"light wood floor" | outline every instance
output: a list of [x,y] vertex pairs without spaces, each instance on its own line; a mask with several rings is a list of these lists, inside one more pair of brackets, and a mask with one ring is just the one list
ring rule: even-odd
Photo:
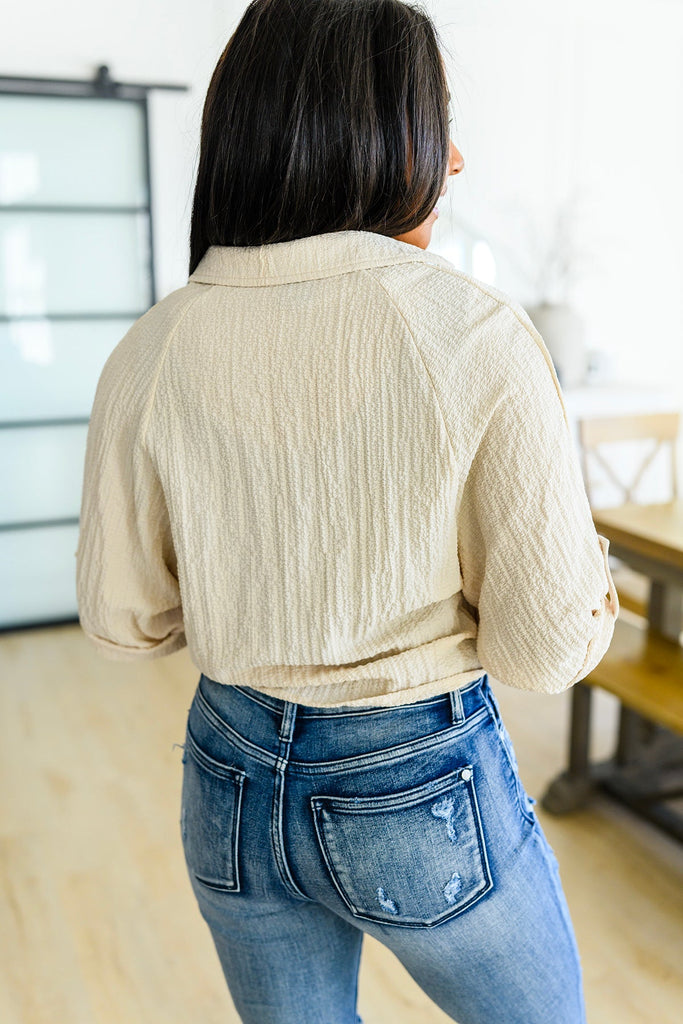
[[[0,886],[0,1020],[5,1024],[238,1024],[208,931],[198,912],[185,870],[178,827],[182,750],[186,716],[199,675],[185,651],[140,665],[101,659],[76,625],[0,636]],[[683,1001],[683,848],[672,839],[601,797],[588,809],[568,818],[554,819],[538,810],[544,828],[558,858],[582,956],[590,1024],[680,1024]],[[563,762],[569,694],[553,697],[527,694],[494,684],[528,791],[537,798]],[[435,1024],[449,1020],[421,991],[390,952],[366,936],[360,974],[359,1009],[366,1024]],[[595,754],[609,755],[615,707],[610,696],[598,693]]]

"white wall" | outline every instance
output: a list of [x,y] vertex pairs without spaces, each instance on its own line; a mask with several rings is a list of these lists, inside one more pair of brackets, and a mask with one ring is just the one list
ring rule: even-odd
[[559,204],[576,191],[583,206],[576,233],[586,272],[569,297],[587,320],[589,345],[609,353],[618,380],[676,389],[683,405],[683,246],[683,191],[680,186],[680,169],[683,165],[683,5],[677,0],[589,0],[575,0],[572,4],[532,0],[431,0],[430,9],[451,52],[451,92],[456,98],[456,140],[466,160],[465,172],[449,186],[452,215],[492,240],[498,266],[498,285],[526,304],[536,298],[530,278],[522,273],[530,252],[526,232],[530,220],[541,232],[553,222]]
[[[577,239],[588,271],[570,296],[587,321],[589,345],[611,355],[617,379],[678,388],[683,405],[682,278],[683,192],[677,184],[683,162],[683,62],[683,5],[676,0],[576,0],[570,5],[542,0],[426,0],[452,57],[447,57],[456,117],[455,135],[467,168],[450,186],[451,214],[491,240],[497,260],[497,285],[525,303],[534,301],[533,282],[528,273],[530,223],[543,233],[563,200],[578,188],[584,203]],[[88,78],[104,62],[118,80],[177,82],[191,86],[190,94],[153,93],[151,102],[157,288],[160,297],[186,281],[189,220],[203,99],[214,64],[246,5],[238,0],[194,0],[191,6],[178,0],[108,0],[104,3],[70,0],[58,5],[44,1],[31,5],[5,5],[0,43],[0,73]],[[435,248],[442,242],[447,215],[436,225]]]

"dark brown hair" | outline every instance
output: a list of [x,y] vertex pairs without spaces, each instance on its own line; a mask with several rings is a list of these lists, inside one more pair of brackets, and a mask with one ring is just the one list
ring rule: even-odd
[[421,224],[435,205],[447,175],[449,152],[448,87],[436,32],[428,13],[398,0],[252,0],[222,54],[210,82],[203,111],[200,155],[191,221],[190,274],[210,246],[252,246],[343,230],[367,230],[391,236],[406,233]]

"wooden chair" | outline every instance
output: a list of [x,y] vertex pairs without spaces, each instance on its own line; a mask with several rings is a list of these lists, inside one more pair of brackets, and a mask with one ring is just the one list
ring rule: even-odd
[[[579,445],[584,482],[590,505],[594,507],[594,479],[591,473],[591,462],[600,465],[603,474],[617,487],[624,503],[636,501],[636,492],[646,471],[663,445],[670,444],[670,461],[671,498],[678,497],[677,456],[677,440],[680,428],[680,412],[586,418],[579,420]],[[647,618],[650,584],[648,579],[610,556],[610,569],[619,597],[620,605],[642,617]],[[626,482],[617,475],[600,445],[641,440],[653,441],[653,445],[640,462],[630,482]]]

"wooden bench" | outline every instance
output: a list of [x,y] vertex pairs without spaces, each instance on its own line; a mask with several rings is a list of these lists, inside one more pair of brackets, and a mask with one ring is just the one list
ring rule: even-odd
[[[541,801],[543,809],[555,814],[567,813],[583,805],[596,788],[603,788],[683,841],[683,817],[662,804],[664,800],[683,795],[683,688],[683,646],[649,628],[619,619],[615,624],[614,636],[609,649],[600,663],[586,678],[572,688],[571,724],[569,742],[569,766],[549,786]],[[610,692],[620,700],[619,728],[615,756],[607,762],[591,765],[589,760],[591,697],[594,686]]]
[[614,694],[623,703],[641,715],[683,735],[683,647],[653,631],[618,619],[615,625],[614,637],[608,651],[600,663],[580,685],[598,686]]

